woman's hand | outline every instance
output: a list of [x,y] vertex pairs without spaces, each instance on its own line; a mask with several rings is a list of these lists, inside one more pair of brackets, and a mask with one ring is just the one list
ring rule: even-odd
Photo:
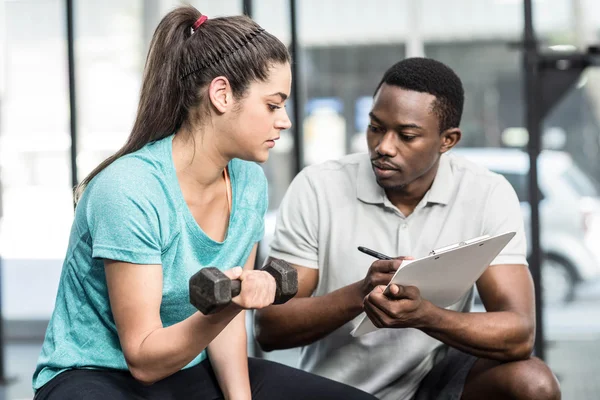
[[274,302],[276,291],[276,283],[274,277],[267,272],[258,270],[245,270],[239,267],[236,267],[223,272],[232,280],[237,279],[241,281],[241,289],[240,294],[232,299],[232,302],[245,309],[258,309],[266,307],[270,305]]

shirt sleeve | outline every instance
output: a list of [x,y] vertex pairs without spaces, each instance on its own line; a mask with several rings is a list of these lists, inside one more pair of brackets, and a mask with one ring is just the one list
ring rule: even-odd
[[305,171],[302,171],[294,178],[283,199],[278,212],[274,236],[271,246],[270,256],[284,260],[293,264],[314,269],[318,269],[318,220],[319,214],[316,193]]
[[493,261],[489,265],[512,264],[517,264],[528,265],[527,258],[527,246],[523,219],[519,201],[514,189],[506,179],[500,176],[499,181],[490,193],[484,214],[484,225],[483,229],[484,233],[491,236],[514,231],[516,234]]
[[105,170],[103,174],[96,176],[87,189],[87,198],[85,211],[90,231],[92,246],[92,257],[100,259],[108,259],[138,264],[162,264],[161,257],[162,250],[159,211],[161,201],[160,197],[164,192],[155,177],[147,171],[130,171],[126,174]]

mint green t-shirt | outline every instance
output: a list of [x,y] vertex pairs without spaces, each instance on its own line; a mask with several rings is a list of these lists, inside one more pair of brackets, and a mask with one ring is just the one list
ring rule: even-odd
[[[139,264],[161,264],[163,269],[163,289],[160,316],[165,327],[175,324],[187,318],[197,311],[189,302],[188,278],[205,266],[215,266],[223,270],[244,265],[254,244],[262,238],[264,231],[264,216],[267,209],[268,195],[267,182],[261,167],[255,163],[234,159],[228,166],[232,191],[232,207],[226,239],[222,242],[215,242],[203,232],[195,220],[185,202],[179,186],[172,158],[172,135],[147,145],[137,152],[119,158],[92,180],[78,203],[60,279],[56,302],[33,378],[33,387],[35,391],[64,370],[78,368],[102,368],[126,370],[127,366],[120,344],[109,301],[103,259],[110,259]],[[196,365],[207,357],[204,350],[186,368]]]

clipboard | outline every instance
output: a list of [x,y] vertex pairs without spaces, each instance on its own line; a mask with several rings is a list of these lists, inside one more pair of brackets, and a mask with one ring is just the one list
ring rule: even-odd
[[[515,231],[502,234],[475,238],[431,251],[428,256],[415,260],[405,260],[392,278],[390,283],[406,286],[415,286],[420,289],[421,296],[439,307],[444,308],[456,303],[475,283],[491,263],[515,235]],[[365,314],[358,324],[350,334],[355,337],[377,330],[377,329]]]

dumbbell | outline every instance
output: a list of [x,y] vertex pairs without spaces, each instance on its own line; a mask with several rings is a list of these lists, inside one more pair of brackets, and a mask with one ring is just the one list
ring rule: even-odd
[[[205,315],[216,313],[231,303],[231,299],[239,294],[241,290],[241,280],[230,280],[226,275],[217,268],[213,267],[207,267],[202,269],[192,276],[189,281],[189,285],[190,303]],[[296,295],[298,288],[298,279],[296,269],[283,260],[273,259],[260,270],[270,273],[274,278],[276,282],[276,292],[274,304],[283,304]]]

